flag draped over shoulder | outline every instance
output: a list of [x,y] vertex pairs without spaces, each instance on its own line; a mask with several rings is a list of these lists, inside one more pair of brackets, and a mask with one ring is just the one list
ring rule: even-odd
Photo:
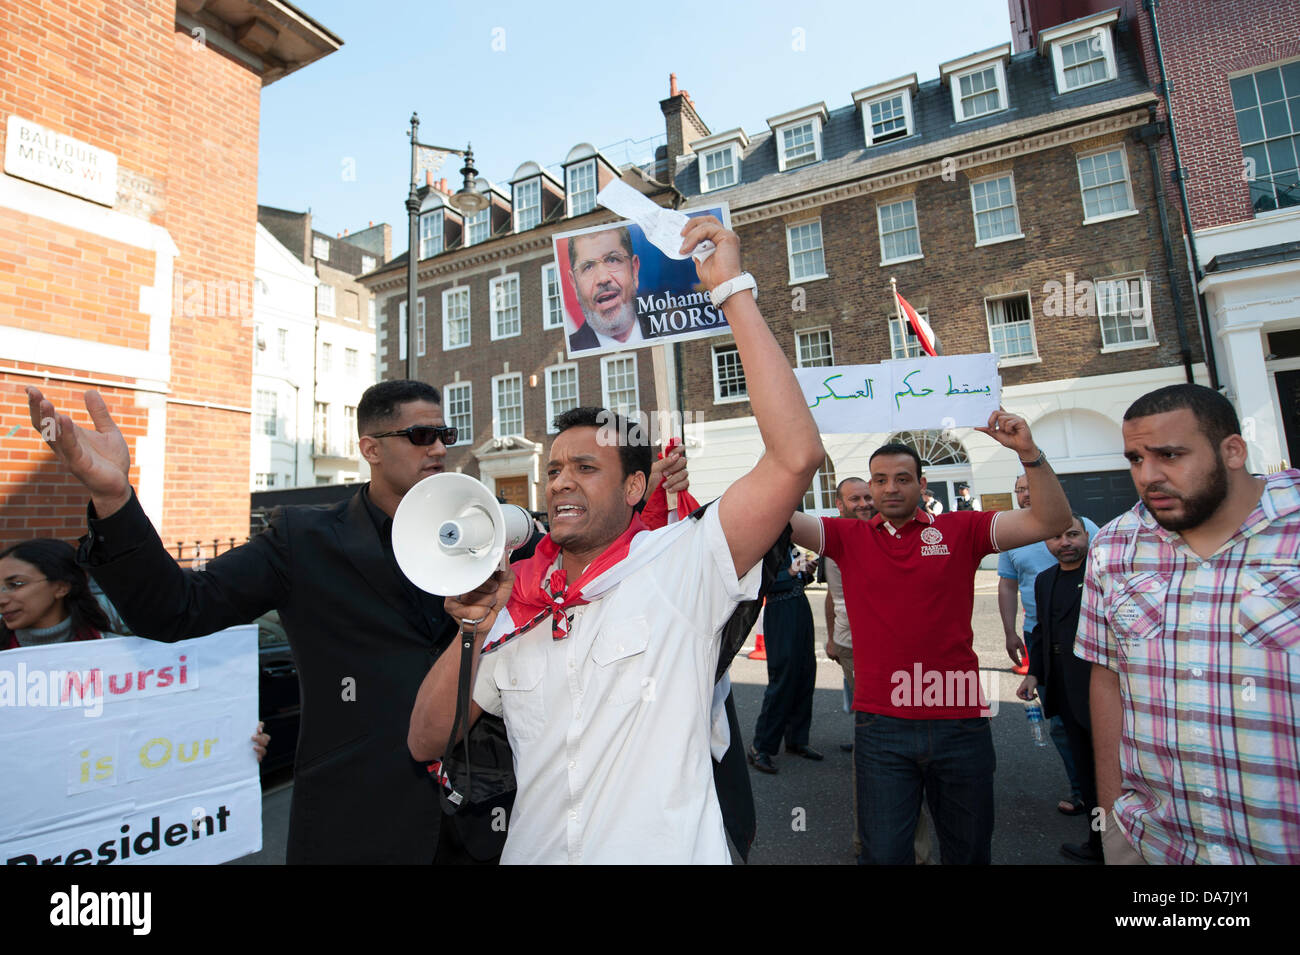
[[900,314],[906,318],[926,353],[932,357],[936,357],[938,353],[938,341],[932,329],[926,319],[919,315],[895,287],[894,294]]

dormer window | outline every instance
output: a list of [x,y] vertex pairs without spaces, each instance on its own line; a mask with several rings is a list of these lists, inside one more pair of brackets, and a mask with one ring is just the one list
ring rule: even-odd
[[595,208],[597,191],[596,180],[596,162],[594,158],[566,168],[566,192],[568,203],[568,213],[570,217],[581,215]]
[[443,234],[443,211],[440,209],[425,213],[420,218],[420,260],[442,253],[444,247]]
[[906,137],[914,132],[911,100],[917,85],[916,74],[904,77],[858,91],[853,94],[854,101],[861,106],[866,146],[870,146]]
[[740,168],[741,152],[750,145],[748,138],[741,129],[734,129],[695,141],[690,145],[697,155],[701,192],[708,192],[733,186],[740,182]]
[[515,232],[521,232],[538,226],[542,220],[541,199],[541,182],[539,177],[525,181],[514,183],[513,188],[514,228]]
[[820,103],[769,119],[768,123],[776,142],[779,170],[784,171],[820,161],[822,157],[821,135],[823,126],[827,118],[827,111],[824,103]]
[[319,237],[313,237],[313,258],[328,260],[330,253],[330,244],[329,240]]
[[956,122],[963,122],[1007,109],[1009,105],[1004,61],[1010,56],[1010,44],[940,65],[941,78],[950,84]]
[[1072,21],[1039,33],[1039,51],[1044,54],[1050,49],[1058,95],[1115,79],[1117,74],[1110,26],[1118,20],[1118,10]]
[[701,154],[702,166],[702,191],[709,191],[735,185],[739,177],[739,164],[734,144]]
[[466,246],[476,245],[487,240],[490,236],[490,227],[491,206],[467,217],[465,221]]

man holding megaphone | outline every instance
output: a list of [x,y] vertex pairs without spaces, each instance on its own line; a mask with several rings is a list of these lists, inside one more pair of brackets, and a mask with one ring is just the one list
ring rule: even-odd
[[[711,768],[712,701],[721,630],[738,603],[757,596],[762,559],[784,529],[824,457],[821,441],[786,357],[757,310],[753,278],[741,270],[738,237],[711,217],[692,218],[683,230],[683,255],[709,240],[716,248],[708,257],[696,256],[699,278],[728,319],[751,390],[750,399],[767,453],[701,515],[649,532],[636,514],[651,472],[651,450],[640,428],[602,409],[575,409],[560,416],[548,458],[546,492],[551,532],[500,588],[491,583],[445,603],[475,647],[471,723],[485,712],[503,717],[514,756],[517,791],[502,861],[522,863],[728,863],[730,858]],[[411,716],[409,746],[416,760],[436,760],[443,752],[453,727],[458,673],[457,654],[445,654],[426,675]]]

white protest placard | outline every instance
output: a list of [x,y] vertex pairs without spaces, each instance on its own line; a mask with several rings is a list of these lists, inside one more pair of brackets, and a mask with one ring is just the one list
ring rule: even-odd
[[977,354],[893,360],[872,365],[828,366],[795,369],[796,378],[821,433],[883,433],[904,430],[933,430],[986,425],[990,415],[999,408],[1001,384],[996,354]]
[[23,648],[0,653],[0,797],[6,810],[0,817],[0,860],[7,864],[212,864],[226,861],[261,849],[261,794],[257,763],[250,739],[257,724],[258,682],[257,627],[250,625],[171,644],[130,637]]

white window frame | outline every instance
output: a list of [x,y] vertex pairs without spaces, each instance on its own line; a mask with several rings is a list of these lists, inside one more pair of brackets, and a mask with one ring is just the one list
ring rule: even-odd
[[[925,357],[926,353],[918,338],[914,334],[911,340],[916,343],[914,352],[909,347],[908,331],[910,324],[906,317],[893,313],[889,319],[890,327],[891,359],[899,359],[915,357]],[[928,323],[929,319],[928,308],[915,308],[916,313]],[[900,337],[898,341],[895,340],[895,329]],[[901,355],[898,348],[899,343],[903,346]]]
[[254,476],[254,490],[259,491],[271,489],[275,487],[275,480],[276,474],[273,472],[257,472]]
[[313,242],[312,246],[313,254],[313,258],[328,260],[330,255],[330,241],[322,237],[313,236]]
[[399,345],[398,350],[398,361],[405,362],[407,358],[407,340],[408,336],[407,319],[407,300],[403,297],[398,304],[398,334],[397,336]]
[[[470,347],[472,337],[471,298],[469,286],[458,286],[442,291],[442,319],[443,351],[449,351]],[[460,297],[463,293],[464,301],[465,337],[463,342],[454,344],[448,319],[450,312],[449,299],[453,297]]]
[[320,360],[321,366],[321,372],[324,374],[331,374],[333,370],[333,346],[331,342],[322,341],[320,346],[321,350]]
[[[911,196],[889,202],[878,202],[876,206],[879,244],[881,256],[880,265],[885,265],[918,260],[924,257],[923,248],[921,244],[915,197]],[[891,259],[886,257],[885,239],[886,235],[883,220],[883,210],[906,203],[911,203],[913,224],[911,228],[915,230],[918,251]],[[893,235],[907,230],[894,230],[889,234]]]
[[[585,214],[597,208],[596,195],[599,190],[596,159],[593,157],[586,160],[572,164],[565,169],[566,211],[569,218]],[[576,173],[590,169],[591,176],[590,203],[579,209],[575,208],[574,197],[586,195],[587,190],[574,191],[573,180]]]
[[[554,262],[548,262],[541,267],[541,293],[543,317],[543,329],[554,329],[563,327],[563,291],[562,278],[557,267]],[[556,292],[553,302],[547,288],[551,281],[547,276],[552,274]]]
[[279,365],[283,366],[287,364],[287,358],[289,334],[289,330],[285,328],[277,328],[277,361]]
[[316,456],[331,456],[331,450],[329,444],[329,413],[330,403],[317,401],[314,403],[313,424],[313,448]]
[[[474,435],[473,428],[473,403],[472,382],[462,381],[445,384],[443,391],[443,405],[446,415],[446,424],[458,428],[458,439],[455,446],[472,443]],[[466,415],[457,415],[454,411],[454,402],[458,400],[462,389],[464,393],[464,401],[468,409]],[[461,425],[462,419],[467,424]]]
[[[542,208],[543,198],[542,177],[538,175],[514,183],[512,187],[512,209],[514,232],[520,233],[539,226],[543,221]],[[535,187],[536,201],[535,206],[524,204],[522,193],[527,189],[530,193]],[[537,220],[528,225],[522,225],[522,214],[528,211],[530,215],[535,208]]]
[[[1102,341],[1101,354],[1155,347],[1159,344],[1156,338],[1150,298],[1151,286],[1144,271],[1106,277],[1093,280],[1094,305]],[[1101,285],[1106,284],[1134,280],[1141,281],[1145,326],[1148,336],[1145,341],[1122,342],[1107,345],[1103,320]]]
[[361,258],[361,265],[362,273],[368,273],[375,270],[377,263],[375,257],[368,255],[363,255]]
[[[989,296],[984,299],[989,346],[989,351],[998,355],[998,367],[1007,367],[1041,362],[1037,346],[1035,321],[1030,291],[1018,291],[1005,295]],[[994,344],[992,315],[995,302],[1021,298],[1025,300],[1029,316],[1028,321],[1031,353],[1013,356],[1002,356]]]
[[423,357],[426,353],[427,338],[426,315],[426,299],[422,296],[417,299],[416,334],[416,357]]
[[[814,115],[776,127],[773,132],[776,143],[779,170],[784,171],[801,168],[821,161],[823,157],[822,152],[822,124],[820,116]],[[801,162],[793,166],[789,165],[789,159],[785,137],[786,132],[808,125],[812,125],[812,136],[814,148],[812,159]]]
[[[833,332],[831,326],[821,326],[812,328],[795,330],[795,345],[796,367],[824,367],[834,364],[834,351]],[[829,360],[825,365],[819,365],[805,364],[802,344],[804,337],[824,333],[830,351]]]
[[[493,437],[497,438],[526,435],[526,423],[523,378],[522,373],[510,373],[495,376],[491,378],[492,385]],[[513,380],[518,382],[520,399],[519,408],[520,427],[517,432],[512,431],[508,434],[503,434],[501,430],[501,422],[500,387],[502,383]]]
[[[1082,224],[1087,225],[1138,215],[1132,184],[1130,168],[1127,159],[1127,150],[1123,142],[1108,147],[1081,152],[1076,155],[1076,171],[1079,179],[1080,193],[1084,216]],[[1110,154],[1115,152],[1120,154],[1124,177],[1123,181],[1128,204],[1127,209],[1090,217],[1088,215],[1082,169],[1080,164],[1083,159]]]
[[[523,325],[519,273],[510,273],[492,278],[489,283],[490,340],[495,341],[520,336]],[[500,289],[513,281],[514,290],[514,303],[513,307],[517,329],[513,331],[503,332],[498,329],[498,318],[507,310],[499,307]]]
[[[442,253],[445,249],[445,215],[441,208],[422,213],[419,217],[419,261]],[[426,228],[426,223],[432,223],[436,221],[438,225],[436,231],[430,227]]]
[[560,372],[573,372],[575,390],[574,397],[577,403],[574,407],[581,407],[580,388],[580,377],[577,362],[568,362],[549,366],[544,370],[545,378],[545,393],[547,413],[546,422],[546,433],[553,434],[558,432],[554,425],[554,420],[560,412],[556,410],[553,377]]
[[610,400],[609,377],[608,369],[611,363],[631,360],[634,399],[631,411],[635,413],[640,410],[639,379],[639,371],[636,352],[626,352],[618,354],[601,356],[601,377],[602,403],[603,407],[621,414],[626,414],[626,411],[620,411],[612,405]]
[[[1063,95],[1117,79],[1116,57],[1109,24],[1073,32],[1062,36],[1053,36],[1048,40],[1058,96]],[[1101,47],[1100,52],[1105,66],[1106,74],[1105,78],[1073,86],[1067,86],[1065,77],[1064,52],[1065,47],[1089,38],[1095,38]]]
[[[1015,187],[1014,172],[1008,171],[979,177],[970,181],[970,195],[972,211],[972,219],[976,238],[975,247],[979,247],[1017,240],[1024,238],[1023,227],[1019,214],[1018,203],[1018,195]],[[975,187],[980,184],[1004,178],[1010,179],[1011,195],[1011,207],[1015,214],[1016,232],[985,239],[980,239],[978,213],[975,202]]]
[[344,457],[356,457],[358,452],[357,415],[357,407],[344,405]]
[[[970,122],[1007,110],[1009,106],[1008,88],[1003,60],[999,59],[981,62],[951,74],[950,87],[955,120],[957,123]],[[999,104],[997,108],[984,111],[968,117],[963,115],[961,88],[961,79],[985,71],[991,68],[994,70],[995,88],[998,94]]]
[[[787,255],[787,261],[789,276],[789,285],[795,285],[827,278],[825,259],[825,238],[821,226],[820,216],[787,224],[786,229]],[[817,249],[821,252],[822,260],[822,271],[818,274],[812,274],[796,277],[794,267],[796,254],[792,248],[791,239],[792,231],[816,223],[820,240]],[[812,249],[799,251],[801,255],[810,253]]]
[[317,284],[316,295],[316,310],[318,315],[329,317],[335,317],[335,291],[334,287],[326,283]]
[[[733,141],[712,148],[700,151],[697,155],[697,165],[699,170],[700,188],[702,193],[730,188],[740,183],[740,146],[738,142]],[[711,187],[708,183],[708,178],[706,170],[706,158],[730,150],[731,158],[732,182],[725,184]]]
[[[915,130],[911,102],[912,97],[910,88],[904,88],[864,101],[862,105],[862,113],[865,130],[866,145],[870,146],[903,139],[913,134]],[[902,99],[902,113],[905,125],[901,134],[896,131],[876,140],[874,133],[871,106],[898,98]]]
[[273,390],[258,389],[255,396],[254,419],[254,428],[257,435],[263,436],[278,437],[278,393]]
[[744,369],[741,365],[737,346],[733,343],[712,346],[710,351],[713,386],[713,396],[715,405],[745,402],[749,400],[747,377],[745,381],[745,389],[743,394],[723,397],[721,393],[721,379],[720,381],[718,359],[721,353],[735,353],[736,363],[740,369],[741,376],[744,377]]
[[345,362],[345,372],[350,377],[356,377],[359,366],[359,353],[358,349],[352,348],[345,348],[344,352]]
[[[475,214],[464,216],[464,246],[468,247],[483,243],[491,238],[491,204]],[[476,238],[475,230],[485,226],[485,234]]]

